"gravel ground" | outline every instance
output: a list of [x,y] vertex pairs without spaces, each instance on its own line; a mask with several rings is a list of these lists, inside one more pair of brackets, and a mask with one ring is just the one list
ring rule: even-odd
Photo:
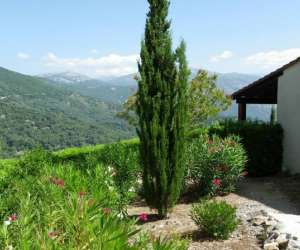
[[[144,203],[133,205],[128,209],[129,215],[135,216],[144,213],[150,214],[148,222],[139,226],[143,231],[155,236],[163,235],[165,236],[177,234],[191,238],[191,242],[189,248],[191,250],[201,249],[206,250],[231,250],[251,250],[262,249],[262,243],[256,236],[261,233],[262,228],[253,226],[249,219],[263,211],[269,214],[290,214],[299,215],[300,209],[299,203],[293,199],[293,195],[294,191],[299,190],[300,183],[300,179],[293,178],[293,185],[290,177],[282,177],[263,178],[251,178],[243,180],[239,185],[237,192],[224,197],[217,197],[218,200],[224,200],[237,208],[237,215],[241,222],[237,229],[227,241],[217,241],[205,238],[199,231],[197,227],[190,217],[190,211],[193,204],[180,204],[175,207],[171,213],[168,219],[162,220],[156,220],[154,212],[149,210]],[[287,189],[286,182],[290,182]]]

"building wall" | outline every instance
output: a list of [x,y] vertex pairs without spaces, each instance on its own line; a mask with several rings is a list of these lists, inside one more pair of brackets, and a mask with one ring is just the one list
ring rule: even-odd
[[300,173],[300,63],[298,63],[285,70],[284,74],[279,78],[278,85],[278,106],[277,104],[278,120],[284,130],[284,145],[283,168],[287,170],[291,171],[291,173]]

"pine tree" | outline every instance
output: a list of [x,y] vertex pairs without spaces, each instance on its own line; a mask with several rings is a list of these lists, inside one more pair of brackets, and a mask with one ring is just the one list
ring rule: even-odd
[[145,35],[141,48],[141,60],[138,65],[140,76],[138,82],[139,87],[137,95],[137,113],[139,120],[138,133],[140,140],[140,147],[141,159],[143,167],[143,183],[146,201],[150,207],[156,208],[160,217],[162,218],[167,217],[168,209],[173,207],[179,196],[182,184],[184,172],[183,156],[185,131],[187,116],[187,87],[189,72],[185,55],[185,51],[186,47],[184,41],[175,52],[172,49],[172,40],[170,32],[170,21],[168,20],[169,0],[148,0],[150,7],[146,22]]

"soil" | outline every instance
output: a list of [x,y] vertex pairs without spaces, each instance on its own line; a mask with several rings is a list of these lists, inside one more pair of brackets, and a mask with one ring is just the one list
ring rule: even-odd
[[262,249],[262,242],[257,237],[261,229],[252,225],[249,221],[249,216],[263,210],[269,213],[273,213],[300,214],[300,198],[297,194],[300,189],[300,177],[296,177],[276,176],[277,177],[259,178],[248,178],[241,181],[238,186],[238,191],[223,197],[217,197],[216,200],[223,200],[237,208],[237,215],[240,220],[240,224],[237,229],[228,240],[222,241],[218,241],[208,238],[203,235],[190,217],[190,213],[193,202],[177,205],[170,214],[168,218],[163,220],[158,220],[154,211],[150,211],[148,207],[142,202],[132,205],[128,210],[129,215],[133,216],[137,216],[142,213],[149,213],[149,219],[146,223],[138,225],[142,231],[152,235],[156,237],[161,236],[167,237],[174,234],[189,238],[191,241],[189,246],[189,250],[203,249],[204,250],[251,250]]

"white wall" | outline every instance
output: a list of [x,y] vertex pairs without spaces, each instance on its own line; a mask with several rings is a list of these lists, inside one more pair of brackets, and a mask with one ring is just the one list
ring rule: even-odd
[[292,173],[300,173],[300,63],[298,63],[284,71],[283,75],[279,77],[278,86],[278,106],[277,104],[278,120],[284,130],[284,151],[283,168],[288,170]]

